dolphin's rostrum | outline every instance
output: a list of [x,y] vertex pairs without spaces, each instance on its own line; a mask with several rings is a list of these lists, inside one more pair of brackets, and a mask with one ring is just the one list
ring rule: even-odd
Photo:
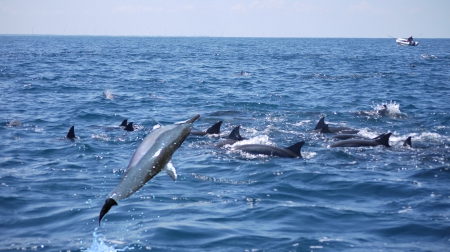
[[199,118],[199,114],[186,121],[162,127],[149,134],[138,147],[133,155],[122,179],[115,189],[109,193],[100,212],[99,219],[99,226],[102,219],[113,205],[117,205],[117,201],[127,198],[137,191],[162,170],[165,169],[172,179],[176,181],[176,172],[171,162],[171,158],[174,152],[179,148],[191,131],[193,122]]

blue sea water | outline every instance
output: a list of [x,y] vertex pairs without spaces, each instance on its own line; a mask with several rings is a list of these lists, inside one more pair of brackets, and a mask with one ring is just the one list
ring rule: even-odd
[[[0,137],[0,251],[298,251],[446,251],[450,247],[450,39],[420,39],[417,47],[397,46],[394,39],[234,38],[39,36],[0,36]],[[204,130],[219,120],[223,121],[220,136],[189,136],[171,159],[178,172],[177,182],[162,172],[128,199],[118,202],[98,226],[98,216],[106,196],[119,182],[137,146],[159,123],[170,124],[188,119],[197,114],[202,115],[193,126],[197,130]],[[343,126],[359,129],[362,136],[372,137],[391,131],[390,147],[329,148],[333,135],[311,132],[322,115],[331,126]],[[294,159],[244,154],[228,146],[218,148],[213,146],[239,124],[246,143],[259,143],[285,147],[299,141],[305,141],[301,158]],[[137,131],[127,132],[118,127],[124,118],[134,123]],[[73,141],[64,138],[73,124],[77,138]],[[404,147],[403,140],[412,136],[412,148]],[[387,114],[377,114],[383,103],[388,106]],[[9,125],[15,119],[21,120],[19,126]]]

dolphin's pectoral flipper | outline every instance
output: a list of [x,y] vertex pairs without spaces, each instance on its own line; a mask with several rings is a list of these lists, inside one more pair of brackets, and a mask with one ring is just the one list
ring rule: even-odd
[[290,146],[285,148],[285,149],[289,150],[298,155],[301,157],[302,157],[301,153],[301,149],[305,142],[303,141],[296,143]]
[[236,126],[238,127],[235,127],[232,131],[226,138],[227,139],[239,140],[238,141],[245,139],[240,135],[240,126]]
[[385,147],[390,147],[389,143],[389,139],[392,133],[388,133],[382,136],[378,139],[374,140],[377,142],[382,145],[387,146]]
[[213,125],[206,130],[206,133],[209,134],[220,134],[220,129],[222,122],[223,121],[219,121]]
[[176,181],[177,177],[177,172],[174,166],[173,165],[172,161],[170,160],[164,168],[163,170],[165,170],[168,175],[175,181]]
[[403,144],[403,146],[407,146],[412,147],[411,136],[409,136],[405,141]]
[[110,198],[109,198],[107,199],[106,199],[104,204],[100,212],[99,221],[99,226],[100,224],[102,219],[111,208],[112,206],[117,205],[118,205],[116,201],[114,199]]
[[66,138],[70,139],[74,139],[75,138],[74,127],[73,125],[68,132],[66,136]]

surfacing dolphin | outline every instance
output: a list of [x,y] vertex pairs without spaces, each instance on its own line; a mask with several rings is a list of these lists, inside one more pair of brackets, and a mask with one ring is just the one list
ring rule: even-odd
[[198,135],[203,136],[209,134],[220,134],[220,129],[222,122],[223,121],[219,121],[213,125],[206,130],[204,131],[191,131],[190,135]]
[[120,125],[122,127],[126,127],[127,125],[127,119],[124,119]]
[[390,147],[389,142],[389,137],[390,137],[392,133],[388,133],[386,134],[382,134],[380,138],[370,139],[371,140],[363,139],[352,139],[340,141],[334,143],[329,146],[331,147],[363,147],[374,146],[383,145],[387,147]]
[[74,131],[74,126],[72,126],[69,130],[66,136],[66,138],[71,139],[72,139],[72,140],[76,138]]
[[245,139],[240,134],[239,129],[240,131],[240,126],[236,126],[232,131],[225,139],[219,142],[214,145],[216,147],[222,147],[226,145],[232,145],[237,142]]
[[370,138],[355,134],[339,134],[332,137],[332,139],[337,139],[341,140],[354,139],[373,140],[375,140],[380,138],[384,135],[384,133],[374,138]]
[[200,115],[197,115],[186,121],[166,126],[162,126],[148,135],[137,148],[133,155],[122,179],[115,189],[109,193],[100,212],[99,219],[99,226],[102,219],[112,206],[117,205],[117,201],[127,198],[137,191],[162,170],[165,169],[172,179],[176,181],[176,171],[171,162],[172,154],[179,148],[191,131],[193,122],[197,120]]
[[409,136],[405,141],[403,144],[404,147],[412,147],[411,136]]
[[269,145],[255,144],[239,145],[234,147],[235,150],[239,150],[255,155],[260,155],[260,154],[264,155],[281,157],[294,158],[301,158],[301,149],[305,142],[301,141],[294,144],[290,146],[285,148],[281,148]]
[[124,129],[124,130],[129,131],[134,131],[133,122],[129,122]]
[[313,132],[328,133],[336,133],[355,134],[359,132],[360,131],[345,127],[329,127],[329,125],[324,122],[325,117],[321,117],[319,121],[313,130]]

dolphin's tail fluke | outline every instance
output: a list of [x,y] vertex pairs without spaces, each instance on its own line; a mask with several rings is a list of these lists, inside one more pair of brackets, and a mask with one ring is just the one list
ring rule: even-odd
[[106,199],[104,204],[100,212],[99,219],[99,226],[100,224],[102,219],[111,208],[112,206],[117,205],[118,205],[116,201],[114,199],[110,198],[109,198],[107,199]]
[[124,120],[123,120],[120,126],[122,127],[126,127],[127,125],[127,119],[126,119]]
[[74,139],[75,138],[74,127],[73,125],[68,132],[66,136],[66,138],[70,139]]
[[220,134],[220,129],[222,122],[223,121],[219,121],[213,125],[206,130],[206,133],[209,134]]
[[124,130],[129,131],[134,131],[133,124],[133,122],[132,122],[128,123],[128,124],[125,128]]
[[240,131],[240,126],[236,126],[238,127],[235,127],[232,131],[226,138],[227,139],[239,140],[238,141],[245,139],[240,135],[239,129]]
[[409,136],[405,141],[403,144],[403,146],[407,147],[406,146],[412,147],[411,136]]
[[301,153],[301,149],[305,142],[303,141],[296,143],[284,149],[287,149],[300,156],[301,157],[302,157]]
[[323,128],[325,126],[325,122],[324,121],[325,117],[321,117],[319,121],[315,127],[314,130],[318,130]]
[[379,138],[380,139],[374,140],[376,141],[382,145],[387,146],[385,147],[390,147],[389,143],[389,139],[392,133],[388,133],[384,135]]

